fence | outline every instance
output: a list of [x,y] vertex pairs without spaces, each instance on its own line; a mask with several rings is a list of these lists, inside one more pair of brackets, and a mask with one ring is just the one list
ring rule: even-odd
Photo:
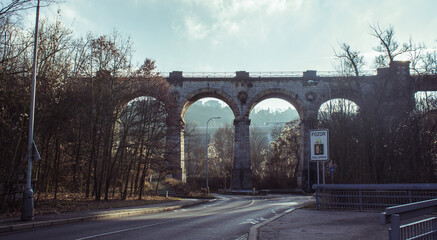
[[382,216],[382,224],[390,223],[391,225],[389,233],[389,240],[412,239],[437,239],[437,217],[432,217],[402,225],[400,225],[402,220],[410,219],[413,218],[436,212],[437,208],[437,199],[428,200],[391,207],[386,208]]
[[[303,77],[303,71],[273,71],[269,72],[247,72],[249,77],[254,78],[273,78],[296,77]],[[182,76],[186,78],[233,78],[237,76],[236,72],[182,72]],[[350,74],[346,74],[336,71],[316,71],[317,77],[355,77],[354,73]],[[373,76],[377,75],[376,69],[372,69],[374,70],[369,70],[361,71],[360,76]],[[169,77],[172,72],[154,72],[154,73],[164,77]]]
[[361,211],[371,209],[382,209],[393,206],[421,201],[430,199],[437,198],[437,184],[323,184],[314,184],[312,189],[316,190],[317,209],[339,208],[346,209],[357,209]]

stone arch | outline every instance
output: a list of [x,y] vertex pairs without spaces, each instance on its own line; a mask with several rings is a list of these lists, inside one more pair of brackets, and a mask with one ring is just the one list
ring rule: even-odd
[[[351,99],[344,97],[332,97],[332,99],[329,99],[329,98],[325,101],[323,101],[319,103],[318,104],[316,110],[317,108],[317,114],[318,116],[320,112],[323,105],[326,104],[329,106],[329,102],[331,101],[344,100],[351,102],[349,103],[352,104],[356,105],[358,112],[360,108],[361,110],[361,106],[355,101]],[[335,110],[335,107],[332,109]]]
[[[349,87],[348,89],[344,89],[344,91],[341,89],[333,89],[331,99],[346,99],[353,102],[360,108],[362,107],[363,103],[363,94],[355,90],[351,90]],[[330,99],[326,100],[329,101]]]
[[[221,100],[227,104],[230,108],[234,115],[234,118],[237,118],[241,115],[239,109],[238,105],[235,101],[230,95],[223,91],[219,89],[213,88],[202,88],[189,92],[188,94],[181,97],[179,99],[176,111],[173,116],[173,121],[177,121],[180,123],[175,127],[179,130],[173,131],[173,135],[169,137],[169,141],[173,142],[173,149],[178,151],[178,154],[175,158],[179,159],[180,163],[180,173],[177,177],[186,183],[186,175],[184,153],[184,127],[185,123],[184,120],[185,114],[189,107],[194,103],[200,99],[209,97],[213,97]],[[177,99],[178,93],[175,92],[174,95]]]
[[335,99],[346,99],[353,102],[360,108],[363,104],[364,99],[363,98],[364,96],[362,92],[355,89],[344,81],[338,82],[333,79],[330,81],[318,81],[310,80],[314,82],[310,84],[317,88],[311,93],[314,93],[314,99],[312,102],[312,108],[317,110],[317,113],[321,106],[325,103]]
[[121,102],[122,109],[126,108],[129,104],[135,101],[136,101],[141,98],[151,98],[156,101],[160,102],[163,106],[166,106],[165,100],[161,99],[163,98],[159,98],[156,96],[154,96],[150,94],[140,94],[132,98],[127,99]]
[[[299,150],[299,159],[297,169],[297,185],[302,186],[306,180],[306,170],[308,169],[307,160],[304,154],[306,149],[309,149],[309,142],[304,141],[307,137],[309,138],[306,134],[311,127],[314,122],[314,111],[312,111],[308,104],[304,103],[298,94],[293,93],[293,92],[278,88],[272,88],[261,91],[254,96],[248,101],[248,107],[244,113],[244,115],[248,117],[250,113],[257,104],[262,101],[269,98],[279,98],[284,100],[288,102],[294,106],[299,115],[301,123],[301,133],[300,144],[304,147]],[[306,151],[309,153],[309,150]]]
[[179,108],[181,119],[184,119],[185,114],[188,108],[194,103],[200,99],[209,97],[213,97],[221,100],[227,104],[230,108],[234,114],[234,118],[238,118],[240,115],[240,111],[238,105],[230,95],[223,91],[219,89],[211,88],[201,88],[203,89],[198,89],[194,91],[187,95],[187,97],[181,100]]
[[304,106],[298,94],[295,94],[289,91],[277,88],[270,88],[272,89],[267,89],[260,92],[251,98],[248,102],[248,108],[244,110],[244,116],[249,117],[250,113],[257,104],[262,101],[271,98],[279,98],[284,100],[288,102],[293,105],[298,113],[301,120],[304,119],[305,115]]
[[437,109],[436,105],[435,107],[435,102],[437,98],[437,91],[416,91],[414,94],[415,108],[418,109],[431,109],[431,112]]

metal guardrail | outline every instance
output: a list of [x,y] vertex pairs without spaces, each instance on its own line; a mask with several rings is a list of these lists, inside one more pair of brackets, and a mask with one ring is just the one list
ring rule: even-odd
[[382,215],[382,224],[391,224],[389,232],[389,240],[412,239],[437,239],[437,218],[435,217],[428,218],[421,220],[402,225],[401,226],[401,221],[404,220],[422,216],[428,214],[430,214],[437,211],[437,199],[428,200],[391,207],[386,208]]
[[383,209],[387,207],[410,203],[437,198],[437,184],[324,184],[314,184],[312,188],[316,191],[317,209],[339,208],[344,209],[357,209],[361,211],[369,209]]
[[[303,71],[274,71],[270,72],[246,72],[250,78],[271,78],[292,77],[303,77],[304,73]],[[237,76],[237,72],[182,72],[182,76],[185,78],[233,78]],[[347,75],[334,71],[316,71],[317,77],[347,77]],[[377,74],[376,70],[367,70],[361,72],[360,76],[372,76]],[[159,72],[159,75],[165,77],[169,77],[171,72]]]
[[303,76],[303,72],[295,71],[283,71],[279,72],[249,72],[249,76],[253,78],[264,78],[281,77],[301,77]]

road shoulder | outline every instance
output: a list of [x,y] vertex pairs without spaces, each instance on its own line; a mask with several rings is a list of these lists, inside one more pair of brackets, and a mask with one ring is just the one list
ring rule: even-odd
[[112,209],[108,210],[98,210],[88,211],[69,213],[35,216],[35,220],[26,222],[15,219],[11,219],[0,222],[0,233],[25,230],[70,223],[86,221],[90,221],[110,219],[128,217],[175,210],[189,207],[212,201],[211,200],[199,199],[183,199],[185,200],[164,203],[133,207]]

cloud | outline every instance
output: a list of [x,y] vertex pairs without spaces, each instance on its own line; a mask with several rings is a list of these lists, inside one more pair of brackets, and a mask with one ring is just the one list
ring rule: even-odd
[[210,30],[209,29],[207,26],[196,18],[191,16],[188,16],[185,18],[184,25],[186,33],[190,38],[197,39],[202,39],[207,36]]
[[305,4],[303,0],[211,0],[207,1],[201,0],[184,0],[182,5],[183,23],[173,27],[173,29],[184,34],[188,39],[195,40],[203,39],[208,36],[212,39],[211,42],[215,44],[225,41],[230,37],[242,39],[246,37],[248,38],[261,40],[266,39],[270,32],[277,30],[281,26],[277,24],[287,19],[299,17],[303,12],[301,11]]

